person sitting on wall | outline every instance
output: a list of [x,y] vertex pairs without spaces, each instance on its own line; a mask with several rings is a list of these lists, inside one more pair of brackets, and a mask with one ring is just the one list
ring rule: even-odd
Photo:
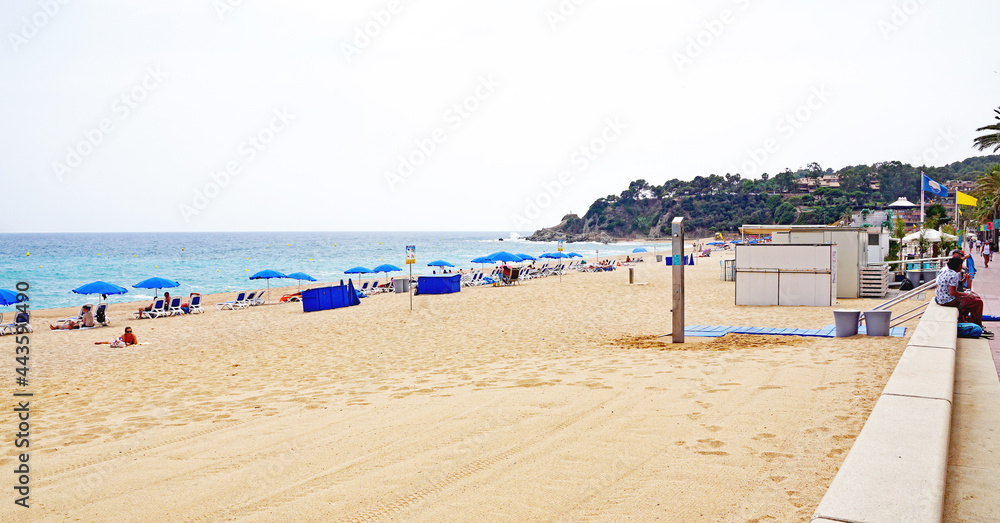
[[[967,317],[969,322],[982,327],[983,301],[978,295],[970,291],[964,292],[958,290],[960,279],[959,271],[962,267],[963,261],[958,257],[953,257],[948,260],[946,268],[942,268],[938,273],[935,301],[938,305],[959,308],[959,318]],[[993,333],[984,329],[982,334],[989,335]]]

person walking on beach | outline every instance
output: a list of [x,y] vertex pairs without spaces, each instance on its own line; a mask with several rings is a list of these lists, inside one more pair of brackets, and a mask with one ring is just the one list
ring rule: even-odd
[[[961,322],[964,316],[968,315],[970,322],[975,324],[982,328],[983,301],[978,295],[970,291],[962,292],[958,290],[960,282],[959,271],[962,267],[962,259],[958,257],[953,257],[948,260],[946,268],[941,269],[938,273],[935,301],[938,305],[959,308],[959,322]],[[983,334],[988,336],[993,334],[983,328]]]
[[982,255],[984,259],[984,267],[987,268],[990,261],[991,256],[992,252],[990,242],[983,242]]
[[122,347],[126,347],[130,345],[138,345],[137,339],[133,333],[131,327],[125,327],[124,334],[111,342],[103,341],[95,342],[96,345],[110,345],[117,348]]

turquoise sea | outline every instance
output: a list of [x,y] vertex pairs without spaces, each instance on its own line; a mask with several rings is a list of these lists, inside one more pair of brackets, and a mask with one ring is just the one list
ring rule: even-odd
[[[371,268],[387,262],[405,269],[405,245],[416,245],[416,261],[413,274],[428,274],[434,269],[427,262],[443,259],[460,268],[479,267],[471,262],[473,258],[501,250],[535,256],[557,249],[556,243],[530,242],[509,231],[502,232],[277,232],[0,234],[0,288],[14,290],[18,282],[27,281],[33,309],[77,306],[89,300],[70,291],[86,283],[101,280],[127,288],[128,294],[108,297],[111,303],[152,299],[154,290],[131,288],[134,284],[152,276],[159,276],[181,282],[176,291],[185,295],[191,292],[214,293],[266,287],[265,281],[248,281],[249,275],[264,269],[273,269],[283,273],[304,272],[323,282],[335,282],[348,277],[342,272],[358,265]],[[653,245],[639,242],[609,244],[591,243],[567,243],[563,250],[577,252],[592,262],[600,251],[601,257],[631,253],[635,247],[644,247],[653,252]],[[296,285],[296,280],[272,280],[271,286]],[[669,249],[669,244],[658,244],[656,248],[660,253]],[[12,307],[0,307],[0,312],[10,311]]]

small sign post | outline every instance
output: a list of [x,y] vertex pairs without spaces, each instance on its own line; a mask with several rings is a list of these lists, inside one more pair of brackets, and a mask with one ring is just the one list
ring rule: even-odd
[[560,239],[561,240],[558,240],[557,248],[558,252],[562,252],[563,250],[563,244],[564,240]]
[[415,262],[415,245],[406,245],[406,258],[405,262],[409,269],[409,279],[407,283],[408,290],[409,294],[410,305],[410,309],[412,312],[412,298],[413,294],[412,287],[412,267]]

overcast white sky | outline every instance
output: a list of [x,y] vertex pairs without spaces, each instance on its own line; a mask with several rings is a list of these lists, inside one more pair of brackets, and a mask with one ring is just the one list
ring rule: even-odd
[[554,224],[566,212],[584,213],[595,198],[619,192],[638,177],[653,183],[729,172],[754,177],[816,162],[828,168],[887,160],[940,165],[980,154],[971,147],[976,128],[991,123],[1000,100],[999,1],[747,0],[678,1],[578,0],[431,1],[175,0],[154,3],[117,0],[9,0],[0,5],[0,169],[5,203],[0,232],[97,231],[343,230],[529,230]]

